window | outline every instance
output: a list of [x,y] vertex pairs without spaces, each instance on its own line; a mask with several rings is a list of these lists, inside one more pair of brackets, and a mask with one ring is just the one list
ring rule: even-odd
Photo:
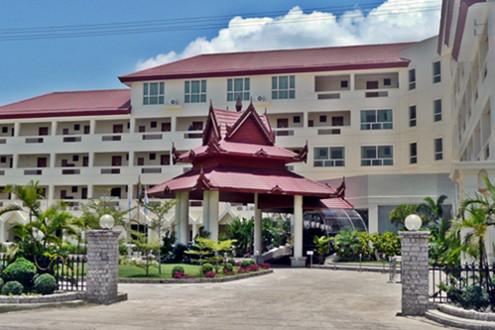
[[332,117],[332,126],[344,126],[344,117],[342,116],[336,116]]
[[409,148],[410,159],[409,162],[411,164],[417,164],[417,144],[415,141],[414,143],[410,143]]
[[416,127],[417,121],[416,106],[414,105],[410,106],[409,107],[409,127]]
[[393,146],[389,145],[384,146],[365,146],[361,147],[361,166],[389,166],[393,165]]
[[366,84],[366,89],[378,89],[379,87],[379,82],[377,81],[367,81]]
[[169,122],[162,122],[161,125],[161,131],[163,132],[167,132],[171,131],[171,123]]
[[361,130],[373,130],[388,129],[392,129],[393,125],[392,110],[388,109],[382,110],[361,110]]
[[441,82],[441,62],[439,61],[433,63],[433,83],[437,83]]
[[412,90],[416,88],[416,78],[415,69],[410,69],[408,75],[409,86],[409,90]]
[[143,104],[145,105],[149,105],[164,104],[164,82],[155,82],[151,83],[144,83],[143,86]]
[[146,131],[146,127],[144,125],[140,125],[138,128],[138,132],[141,133],[142,133]]
[[319,118],[319,122],[322,123],[326,123],[327,121],[327,116],[325,115],[320,115]]
[[437,122],[442,120],[442,100],[440,99],[434,101],[434,121]]
[[276,76],[272,77],[272,99],[276,100],[277,99],[295,99],[295,76],[291,75],[292,76]]
[[150,161],[151,160],[155,160],[156,158],[156,154],[154,153],[150,153],[149,156]]
[[2,129],[2,133],[8,133],[8,127],[7,126],[3,126]]
[[235,78],[233,79],[227,79],[227,101],[236,101],[239,96],[243,100],[250,100],[250,78]]
[[314,149],[314,167],[340,167],[345,166],[345,151],[344,147],[318,147]]
[[90,126],[89,125],[85,125],[84,128],[84,134],[89,134],[90,132]]
[[78,191],[78,186],[72,186],[71,189],[72,193],[77,193]]
[[278,119],[277,120],[277,128],[288,128],[289,126],[289,120],[286,118],[280,118]]
[[191,80],[189,81],[185,81],[185,103],[202,103],[206,102],[207,82],[206,80]]
[[75,131],[79,131],[80,129],[80,124],[74,124],[74,129]]
[[436,138],[434,141],[434,159],[437,160],[442,160],[443,158],[443,139],[441,138]]
[[384,78],[383,82],[384,86],[391,86],[391,79],[389,78]]
[[349,87],[349,83],[348,80],[341,80],[340,83],[340,87],[343,88],[347,88]]
[[0,163],[6,163],[6,157],[5,156],[1,156],[0,159]]
[[301,121],[301,117],[299,116],[293,116],[293,123],[300,123]]
[[150,124],[151,129],[152,128],[156,128],[157,126],[157,122],[155,121],[151,121]]
[[73,155],[72,159],[74,162],[78,162],[79,160],[79,155]]

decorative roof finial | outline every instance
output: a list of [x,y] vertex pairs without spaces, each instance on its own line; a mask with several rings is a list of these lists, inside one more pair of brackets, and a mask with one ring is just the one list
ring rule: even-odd
[[236,100],[235,107],[237,112],[240,112],[242,109],[242,100],[240,95],[239,94]]

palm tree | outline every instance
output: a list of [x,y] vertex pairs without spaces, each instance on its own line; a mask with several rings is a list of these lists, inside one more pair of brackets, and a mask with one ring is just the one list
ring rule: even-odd
[[0,211],[0,215],[1,214],[14,211],[23,211],[27,209],[28,216],[30,223],[34,217],[39,217],[41,213],[40,201],[43,197],[43,188],[39,187],[38,181],[32,181],[27,185],[16,185],[12,186],[10,185],[5,188],[5,191],[13,194],[18,199],[23,203],[23,206],[17,205],[10,205]]
[[433,228],[438,227],[440,223],[444,216],[444,203],[448,197],[445,195],[441,195],[435,200],[431,197],[424,198],[424,202],[419,205],[417,210],[421,214],[424,224],[429,226]]

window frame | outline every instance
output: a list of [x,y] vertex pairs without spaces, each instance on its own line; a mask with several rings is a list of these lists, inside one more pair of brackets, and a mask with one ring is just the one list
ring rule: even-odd
[[[330,167],[345,167],[345,146],[323,146],[321,147],[313,147],[313,167],[323,168]],[[318,153],[317,154],[317,149],[326,150],[326,157],[317,157]],[[341,157],[336,157],[334,158],[332,154],[334,152],[341,152]]]
[[[159,81],[155,82],[144,82],[143,85],[143,105],[160,105],[165,104],[165,83],[162,81]],[[156,93],[151,94],[152,90],[152,86],[156,86]],[[152,100],[156,100],[154,101],[152,103]]]
[[[440,83],[442,80],[442,75],[441,62],[440,60],[432,63],[432,80],[433,84]],[[438,72],[436,72],[436,70],[438,67]]]
[[[394,145],[365,145],[361,147],[361,167],[368,167],[389,166],[394,166]],[[391,157],[379,157],[380,152],[380,148],[390,148],[391,153],[390,151]],[[375,148],[375,157],[363,157],[366,148]],[[370,162],[366,165],[367,160]]]
[[[443,138],[441,137],[437,138],[435,138],[433,144],[434,144],[433,148],[434,152],[434,159],[435,161],[439,161],[443,160],[443,149],[444,151],[443,144]],[[440,143],[440,150],[437,149],[437,144],[438,140]]]
[[[206,103],[207,97],[207,79],[193,79],[191,80],[184,80],[184,103],[188,103],[192,104],[197,103]],[[193,92],[194,86],[192,85],[198,83],[198,88],[197,92]]]
[[408,86],[409,90],[413,90],[416,89],[416,79],[417,81],[416,73],[416,69],[414,68],[410,68],[408,72]]
[[[438,122],[442,121],[443,103],[441,98],[439,99],[435,99],[433,102],[433,118],[434,122]],[[439,104],[439,111],[437,111],[437,104]]]
[[[415,105],[410,105],[408,109],[408,117],[409,127],[417,127],[417,106]],[[412,112],[414,112],[414,117],[412,116]],[[413,110],[415,111],[412,111]]]
[[[227,78],[227,94],[226,96],[227,102],[235,102],[239,94],[242,95],[241,100],[245,101],[249,101],[251,96],[250,89],[251,84],[249,77],[239,77],[235,78]],[[236,90],[236,81],[241,81],[241,89]]]
[[[271,100],[286,100],[295,99],[296,88],[295,75],[280,75],[276,76],[271,76]],[[282,88],[280,87],[282,79],[287,79],[287,83],[286,87]],[[287,93],[282,95],[287,95],[281,97],[281,93]]]
[[411,142],[409,145],[409,164],[412,165],[416,165],[418,161],[417,142]]
[[[360,111],[360,130],[372,131],[379,130],[393,130],[394,125],[393,124],[393,109],[364,109]],[[391,116],[391,121],[379,121],[379,113],[384,112],[390,112]],[[370,113],[374,112],[375,121],[363,121],[363,113]],[[367,119],[367,117],[365,114],[364,118]]]

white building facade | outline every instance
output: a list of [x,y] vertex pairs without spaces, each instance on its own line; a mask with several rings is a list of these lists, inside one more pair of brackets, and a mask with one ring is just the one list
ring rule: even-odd
[[[309,178],[336,183],[346,176],[347,188],[346,198],[367,218],[370,231],[393,230],[388,220],[388,212],[397,204],[421,202],[425,196],[448,195],[447,203],[452,205],[468,191],[477,190],[479,173],[493,174],[495,116],[494,111],[495,75],[489,70],[494,67],[494,2],[471,4],[466,11],[464,31],[457,47],[458,13],[447,14],[451,5],[453,10],[463,5],[444,1],[440,36],[415,43],[203,55],[120,77],[128,89],[99,91],[62,92],[41,96],[0,107],[0,187],[37,180],[45,189],[46,205],[65,199],[76,213],[81,203],[90,198],[106,197],[123,209],[136,204],[138,180],[149,186],[182,173],[186,166],[173,164],[171,152],[173,146],[179,151],[191,150],[201,144],[201,133],[207,117],[210,99],[216,108],[227,108],[235,112],[236,99],[240,97],[245,108],[251,98],[257,110],[264,109],[277,136],[277,145],[297,150],[309,143],[308,163],[294,165],[295,171]],[[220,224],[228,222],[233,216],[250,214],[250,207],[238,205],[221,205]],[[16,220],[9,216],[0,220],[0,240],[11,240],[9,229]],[[202,223],[201,205],[191,205],[190,227],[195,231]],[[7,193],[0,193],[0,205],[16,202]],[[450,26],[449,43],[445,40],[447,20]]]

